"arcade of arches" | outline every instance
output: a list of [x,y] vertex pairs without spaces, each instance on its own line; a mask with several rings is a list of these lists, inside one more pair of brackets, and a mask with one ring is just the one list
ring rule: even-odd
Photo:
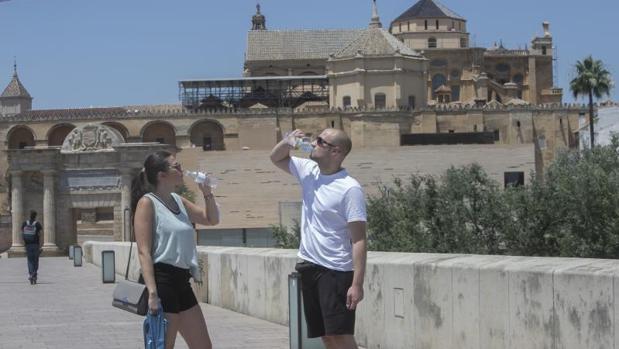
[[[38,145],[61,146],[66,137],[76,126],[68,123],[59,123],[38,132],[25,125],[15,125],[7,132],[7,149],[22,149]],[[145,124],[137,134],[131,134],[128,127],[119,122],[103,122],[102,124],[117,130],[122,136],[124,141],[131,142],[153,142],[170,145],[177,146],[179,137],[182,137],[174,126],[166,121],[153,121]],[[201,148],[206,151],[215,150],[225,150],[224,129],[220,123],[212,120],[200,120],[193,123],[189,128],[187,134],[190,142],[189,146]]]

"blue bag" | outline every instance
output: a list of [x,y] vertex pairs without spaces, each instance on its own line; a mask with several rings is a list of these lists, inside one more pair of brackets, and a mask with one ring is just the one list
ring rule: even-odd
[[148,311],[145,318],[143,327],[144,335],[144,341],[145,349],[165,349],[165,340],[168,322],[164,316],[163,310],[160,303],[158,310],[156,314],[152,314]]

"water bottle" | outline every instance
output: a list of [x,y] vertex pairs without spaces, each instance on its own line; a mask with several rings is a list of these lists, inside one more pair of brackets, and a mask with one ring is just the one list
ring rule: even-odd
[[309,154],[313,149],[312,143],[309,137],[295,137],[294,140],[288,137],[290,133],[286,133],[283,139],[287,139],[288,144],[294,148],[294,149],[298,149]]
[[308,137],[305,137],[301,139],[297,139],[297,141],[295,147],[296,149],[300,149],[302,151],[306,153],[311,153],[313,149],[312,143]]
[[210,176],[203,172],[197,171],[191,171],[187,170],[186,172],[185,170],[185,175],[195,180],[193,181],[198,184],[203,183],[211,187],[211,188],[215,188],[216,187],[218,183],[216,178],[212,176]]

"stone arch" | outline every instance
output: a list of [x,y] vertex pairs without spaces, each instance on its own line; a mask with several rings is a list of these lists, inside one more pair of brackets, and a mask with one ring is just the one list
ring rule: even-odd
[[143,142],[155,142],[172,145],[176,146],[176,131],[173,125],[166,121],[156,120],[148,123],[142,128],[141,132],[141,137]]
[[129,132],[127,128],[122,124],[117,122],[103,122],[102,124],[106,126],[110,127],[118,131],[119,131],[122,136],[124,141],[127,142],[127,140],[129,136]]
[[7,134],[8,146],[9,149],[22,149],[28,146],[35,146],[35,142],[34,133],[30,128],[24,125],[17,125],[10,129]]
[[200,120],[192,124],[189,129],[190,142],[197,147],[201,147],[204,151],[219,150],[225,150],[223,126],[216,121],[207,119],[205,120]]
[[62,146],[63,143],[66,137],[75,127],[74,125],[65,123],[61,123],[53,126],[48,132],[47,134],[48,146]]

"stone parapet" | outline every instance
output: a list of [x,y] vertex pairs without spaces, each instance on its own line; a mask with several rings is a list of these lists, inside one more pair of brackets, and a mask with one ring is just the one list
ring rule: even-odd
[[[619,260],[466,255],[369,252],[366,273],[365,298],[357,310],[356,336],[359,344],[367,348],[542,348],[547,347],[576,348],[612,348],[619,333],[619,291],[614,290],[619,276]],[[205,283],[197,291],[200,300],[232,310],[282,324],[288,323],[288,302],[287,277],[294,269],[296,250],[219,247],[198,247]],[[129,243],[85,242],[86,259],[100,266],[101,250],[112,249],[116,251],[116,271],[124,274]],[[137,261],[134,250],[131,277],[137,277]]]

